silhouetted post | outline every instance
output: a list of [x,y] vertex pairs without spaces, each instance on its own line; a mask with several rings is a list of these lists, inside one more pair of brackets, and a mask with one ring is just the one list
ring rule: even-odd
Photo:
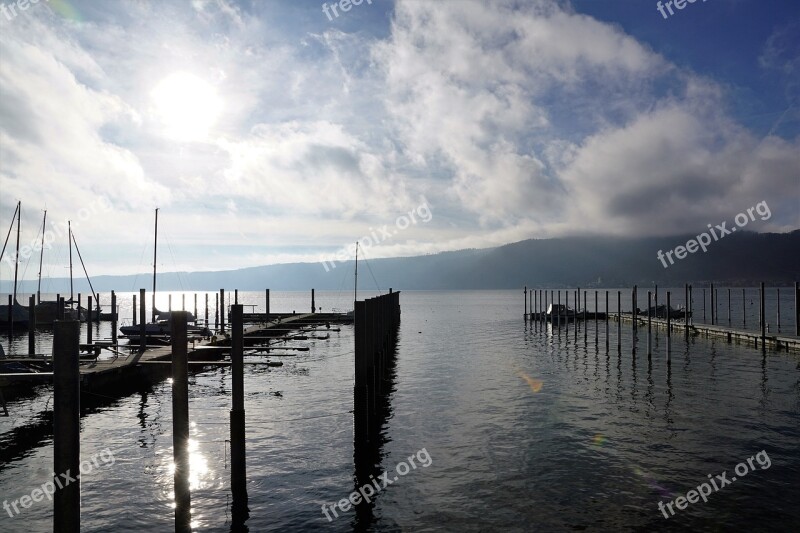
[[667,336],[670,337],[671,335],[671,314],[670,309],[671,299],[671,295],[670,291],[666,291],[667,304]]
[[238,289],[235,289],[234,292],[234,304],[237,305],[238,305]]
[[777,309],[777,332],[780,333],[781,331],[781,323],[780,302],[780,290],[778,287],[776,290],[777,305],[776,303]]
[[651,302],[652,292],[648,290],[647,297],[647,352],[649,357],[652,353],[651,348],[651,321],[652,317],[651,308]]
[[191,519],[191,500],[189,484],[190,469],[189,452],[189,410],[188,377],[187,330],[187,314],[183,312],[176,312],[171,314],[172,380],[173,439],[174,489],[176,506],[175,511],[175,532],[189,532]]
[[311,311],[313,315],[316,311],[315,300],[315,289],[312,288],[311,291]]
[[584,291],[583,298],[583,319],[584,337],[585,345],[587,338],[588,334],[588,330],[586,322],[587,317],[586,304],[587,301],[586,296],[586,292],[588,291]]
[[[80,399],[79,347],[80,323],[75,320],[59,320],[54,323],[53,350],[53,372],[54,394],[53,410],[54,428],[54,482],[59,487],[54,493],[54,531],[68,533],[80,533],[80,480],[78,474],[80,469]],[[71,479],[68,484],[62,474]]]
[[355,345],[355,376],[354,399],[354,428],[356,448],[356,461],[362,459],[361,454],[362,448],[358,446],[369,441],[370,412],[371,408],[369,391],[371,380],[369,369],[368,359],[371,349],[369,342],[367,328],[367,310],[365,301],[356,301],[354,313]]
[[194,315],[196,322],[197,320],[199,315],[198,314],[198,300],[197,293],[194,293]]
[[594,294],[595,298],[594,313],[594,318],[596,335],[597,337],[598,307],[598,292],[596,289]]
[[689,285],[685,283],[685,301],[684,312],[685,332],[688,337],[689,329]]
[[87,344],[90,345],[90,349],[91,351],[92,337],[92,327],[93,305],[93,301],[91,296],[87,296],[87,310],[88,314],[87,327]]
[[706,290],[707,289],[703,288],[703,322],[706,323]]
[[172,310],[172,295],[170,294],[168,294],[168,310],[171,314]]
[[711,324],[714,325],[715,323],[715,313],[716,309],[715,298],[715,292],[714,285],[712,282],[710,285],[711,313]]
[[[96,311],[94,315],[94,320],[97,324],[98,323],[100,322],[100,314],[101,310],[100,301],[100,293],[96,293]],[[90,317],[92,316],[90,311]]]
[[528,313],[527,308],[528,297],[528,293],[527,286],[525,286],[524,289],[524,317],[527,317]]
[[144,352],[146,348],[146,315],[145,290],[143,287],[140,291],[139,306],[140,304],[140,353]]
[[[534,301],[533,303],[534,297],[534,289],[531,289],[529,293],[529,297],[528,297],[530,312],[532,316],[533,312]],[[531,315],[531,319],[532,321],[532,317]]]
[[690,321],[692,325],[694,320],[693,305],[693,295],[692,290],[693,288],[691,284],[689,284],[689,301]]
[[618,329],[617,335],[618,345],[618,351],[622,350],[621,349],[621,313],[622,315],[621,306],[621,291],[618,291]]
[[265,303],[265,308],[266,318],[268,322],[270,319],[270,289],[266,289],[265,291],[266,293],[265,298],[266,296]]
[[609,317],[609,292],[610,291],[606,290],[605,295],[605,332],[606,346],[606,350],[608,353],[609,345],[609,322],[608,324]]
[[557,321],[557,325],[560,330],[561,324],[560,325],[561,306],[561,292],[562,291],[558,290],[558,304]]
[[580,309],[581,305],[581,290],[579,286],[576,291],[576,310],[575,308],[576,314],[579,309]]
[[29,298],[29,318],[28,341],[28,355],[35,355],[35,338],[36,320],[35,309],[36,301],[36,297],[32,295]]
[[224,334],[225,331],[225,313],[226,309],[225,300],[224,293],[225,295],[224,289],[220,289],[219,297],[220,301],[220,321],[221,329]]
[[185,308],[185,294],[181,294],[181,310],[183,311],[187,310]]
[[137,314],[138,310],[137,303],[137,298],[136,294],[133,295],[132,308],[132,325],[135,326],[137,325]]
[[545,323],[547,321],[547,317],[546,313],[548,309],[548,305],[549,301],[548,296],[548,291],[546,290],[544,291],[545,303],[544,308],[545,314],[544,319]]
[[656,307],[656,311],[657,311],[658,301],[658,286],[659,285],[655,284],[654,291],[654,306]]
[[632,328],[635,332],[638,328],[637,320],[638,316],[637,312],[638,306],[638,294],[637,292],[638,288],[635,284],[632,291],[632,315],[633,321],[632,319],[633,326]]
[[111,295],[112,325],[111,340],[113,346],[117,346],[117,331],[118,321],[117,302],[116,295],[114,290],[111,290]]
[[742,287],[742,299],[743,321],[743,328],[747,329],[746,328],[746,289]]
[[208,292],[204,293],[205,306],[204,317],[204,326],[207,328],[209,324],[209,297]]
[[234,521],[242,524],[247,518],[248,507],[247,502],[246,477],[245,420],[244,397],[244,382],[243,305],[235,304],[231,310],[231,326],[232,330],[231,355],[232,391],[232,409],[230,413],[231,447],[231,488],[233,496],[233,511],[235,516]]
[[728,296],[727,301],[728,299],[728,325],[731,326],[731,290],[729,287],[727,290]]
[[13,297],[10,293],[8,296],[7,318],[8,330],[9,338],[11,338],[13,334]]
[[713,308],[713,320],[715,325],[719,325],[719,316],[718,305],[719,301],[718,292],[718,288],[714,288],[712,292],[713,292],[713,297],[714,301]]
[[219,300],[219,294],[215,292],[215,331],[219,326],[219,317],[220,313]]
[[765,303],[765,283],[761,281],[760,288],[760,306],[761,328],[761,333],[762,347],[764,346],[764,342],[766,334],[766,326]]

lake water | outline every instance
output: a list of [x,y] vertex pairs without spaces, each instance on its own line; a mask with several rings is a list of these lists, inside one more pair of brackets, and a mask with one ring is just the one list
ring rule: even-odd
[[[404,292],[401,296],[402,313],[388,418],[382,433],[380,469],[396,473],[395,466],[424,449],[430,459],[378,492],[371,506],[363,503],[329,522],[321,511],[355,491],[352,440],[353,326],[344,326],[328,340],[300,341],[312,349],[284,360],[284,367],[245,366],[249,531],[370,530],[381,531],[509,531],[792,530],[800,521],[800,355],[761,351],[716,339],[672,337],[668,354],[665,332],[652,332],[649,356],[647,330],[622,326],[619,352],[616,322],[609,323],[609,351],[604,321],[555,330],[523,322],[522,291]],[[171,391],[169,382],[159,382],[147,390],[121,398],[95,398],[82,420],[82,457],[96,462],[82,480],[82,531],[168,531],[173,528]],[[190,376],[193,518],[197,531],[230,531],[231,523],[229,432],[230,374],[223,367]],[[12,502],[48,481],[52,471],[52,388],[42,386],[35,396],[11,401],[9,418],[0,418],[0,499]],[[0,511],[0,532],[52,531],[52,504],[44,499],[14,515]],[[667,503],[725,472],[730,484],[665,519],[657,502]],[[310,311],[310,294],[273,292],[272,311]],[[316,305],[346,308],[349,295],[320,292]],[[264,293],[240,293],[240,302],[263,307]],[[49,352],[51,339],[44,333],[37,340],[37,351]],[[130,294],[121,294],[122,318],[130,312]],[[26,337],[14,339],[12,349],[27,350]],[[109,337],[108,324],[100,324],[94,337]],[[741,477],[734,470],[740,462],[748,472]],[[175,294],[172,307],[180,309],[180,297]],[[785,315],[790,319],[794,307],[786,304]]]

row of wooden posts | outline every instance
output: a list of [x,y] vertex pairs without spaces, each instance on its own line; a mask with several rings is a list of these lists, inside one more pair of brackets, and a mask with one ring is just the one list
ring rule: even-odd
[[[532,320],[547,321],[546,313],[550,304],[561,304],[561,290],[531,289],[524,287],[525,305],[524,317]],[[587,320],[587,290],[575,289],[565,289],[565,305],[569,306],[570,293],[572,293],[576,311],[581,308],[581,293],[583,297],[582,319]],[[692,284],[684,284],[684,322],[686,326],[693,324],[692,314],[694,314],[692,293],[693,289]],[[767,335],[767,322],[765,309],[766,287],[762,281],[759,288],[759,324],[762,339]],[[711,284],[710,288],[711,300],[710,311],[711,325],[720,325],[718,288]],[[795,282],[794,290],[795,312],[795,335],[800,336],[800,283]],[[635,314],[638,308],[638,287],[634,286],[631,291],[631,310]],[[732,289],[727,288],[727,322],[731,326]],[[777,331],[781,332],[780,288],[776,290],[777,302]],[[742,292],[742,326],[746,328],[746,295],[743,287]],[[653,291],[648,291],[647,310],[647,317],[649,321],[653,303]],[[666,291],[667,322],[670,322],[671,291]],[[560,326],[560,314],[550,315],[549,320],[556,326]],[[605,290],[605,319],[608,320],[609,307],[608,303],[609,291]],[[594,314],[599,313],[598,298],[598,291],[594,290]],[[703,321],[706,321],[706,289],[703,287]],[[621,291],[617,291],[617,312],[621,314]],[[657,310],[658,302],[658,286],[655,284],[654,303]],[[634,319],[634,329],[637,324]]]
[[395,355],[395,345],[400,316],[399,293],[389,289],[389,294],[355,302],[354,319],[355,349],[354,423],[355,442],[360,443],[369,442],[379,429],[379,417],[380,399],[385,392],[385,380],[388,376],[388,369]]
[[[57,320],[54,325],[53,347],[54,411],[54,465],[55,479],[63,473],[80,471],[80,379],[79,362],[80,322],[75,320]],[[191,500],[189,488],[189,421],[187,312],[180,311],[171,314],[173,438],[174,461],[175,523],[175,531],[191,531]],[[233,524],[243,524],[248,516],[246,481],[245,441],[243,305],[235,304],[231,308],[231,347],[232,407],[230,413],[231,460],[231,489],[233,496]],[[54,495],[54,531],[69,533],[80,532],[80,479],[57,489]]]

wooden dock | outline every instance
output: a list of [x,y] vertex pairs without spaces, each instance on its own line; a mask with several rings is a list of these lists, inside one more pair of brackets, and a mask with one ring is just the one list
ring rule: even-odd
[[[171,369],[167,363],[171,361],[173,349],[169,346],[150,346],[140,354],[138,344],[114,346],[107,342],[99,341],[91,346],[82,345],[85,351],[94,352],[108,351],[114,354],[112,358],[84,360],[80,367],[81,390],[85,392],[112,391],[119,388],[120,384],[132,384],[147,380],[160,379],[168,376]],[[294,347],[282,344],[269,346],[269,341],[314,340],[325,340],[325,338],[305,336],[307,339],[295,339],[287,333],[292,331],[313,332],[327,332],[326,325],[346,323],[348,319],[344,316],[327,313],[307,313],[305,314],[281,315],[278,320],[251,324],[243,330],[246,343],[265,356],[282,357],[290,355],[284,351],[307,351],[308,347]],[[5,363],[19,363],[36,366],[44,370],[40,372],[0,374],[0,387],[12,391],[16,389],[29,389],[33,386],[52,382],[52,356],[12,356],[1,360]],[[230,351],[230,341],[229,332],[220,331],[208,338],[193,337],[189,339],[188,352],[190,363],[194,366],[231,364],[222,360]],[[310,329],[311,326],[320,326],[319,329]]]

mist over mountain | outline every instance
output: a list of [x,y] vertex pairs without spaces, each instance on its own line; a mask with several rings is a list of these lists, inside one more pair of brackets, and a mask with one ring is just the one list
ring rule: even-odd
[[[785,284],[800,279],[800,229],[788,234],[738,232],[710,244],[705,253],[700,250],[665,268],[656,255],[659,250],[665,252],[685,243],[695,235],[652,238],[577,237],[553,239],[532,239],[487,249],[472,249],[421,256],[359,261],[359,288],[370,289],[392,287],[399,290],[512,289],[525,285],[543,288],[566,286],[575,287],[643,285],[653,283],[676,286],[688,282],[698,284],[711,281],[728,285]],[[279,264],[228,271],[204,272],[166,272],[158,275],[158,290],[215,290],[222,288],[245,290],[304,290],[308,289],[335,290],[353,287],[354,261],[345,261],[327,269],[320,263]],[[150,273],[126,276],[99,276],[91,280],[96,291],[129,291],[152,287]],[[64,292],[69,290],[69,279],[43,279],[42,292]],[[27,280],[20,283],[19,293],[35,292],[36,281]],[[87,292],[89,287],[85,279],[75,278],[75,291]],[[3,292],[9,292],[13,283],[4,279],[1,284]]]

